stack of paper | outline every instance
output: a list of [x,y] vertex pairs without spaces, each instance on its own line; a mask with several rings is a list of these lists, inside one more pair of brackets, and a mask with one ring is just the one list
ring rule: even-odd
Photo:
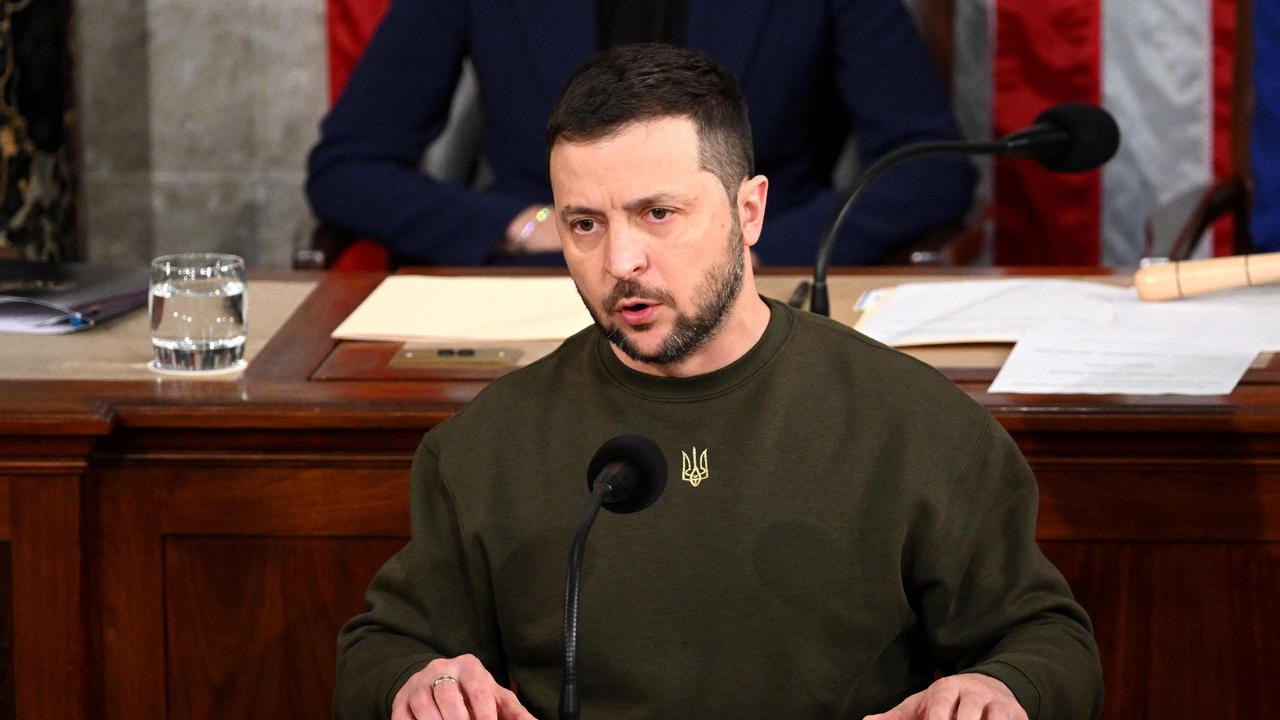
[[1015,347],[989,391],[1019,393],[1229,394],[1260,351],[1280,350],[1280,287],[1257,287],[1165,303],[1140,301],[1133,289],[1080,281],[1019,279],[1009,280],[904,284],[887,293],[865,312],[857,329],[888,344],[900,346],[968,342],[1017,342]]
[[422,341],[449,340],[518,342],[544,340],[563,340],[593,322],[569,277],[512,278],[450,277],[405,275],[388,277],[331,335],[336,339],[388,341]]
[[1110,321],[1114,303],[1134,294],[1131,289],[1097,283],[1064,280],[1006,279],[970,281],[906,283],[883,293],[880,300],[864,311],[856,326],[859,331],[889,345],[900,346],[987,342],[1015,342],[1025,333],[1050,318],[1082,325],[1097,325]]

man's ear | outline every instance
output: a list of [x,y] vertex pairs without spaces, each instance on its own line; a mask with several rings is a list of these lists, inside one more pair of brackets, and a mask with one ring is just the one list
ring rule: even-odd
[[737,208],[745,245],[750,248],[758,242],[763,225],[767,200],[768,180],[764,175],[757,175],[744,181],[739,185],[737,200]]

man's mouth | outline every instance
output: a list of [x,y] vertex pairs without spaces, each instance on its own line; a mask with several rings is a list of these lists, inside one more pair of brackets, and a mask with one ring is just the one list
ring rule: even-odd
[[627,299],[617,304],[614,309],[616,314],[620,315],[627,324],[633,326],[647,325],[653,321],[660,303],[654,301],[641,299]]

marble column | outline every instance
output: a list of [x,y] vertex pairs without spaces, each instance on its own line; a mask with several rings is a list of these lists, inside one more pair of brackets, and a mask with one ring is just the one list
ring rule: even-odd
[[132,264],[162,253],[207,250],[243,254],[251,269],[288,268],[293,249],[312,222],[302,191],[306,153],[317,137],[317,124],[327,106],[324,0],[79,0],[76,10],[77,77],[80,97],[85,244],[91,260]]

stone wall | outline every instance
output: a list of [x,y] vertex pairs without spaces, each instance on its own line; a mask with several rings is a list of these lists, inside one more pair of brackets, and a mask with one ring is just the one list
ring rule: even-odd
[[317,138],[317,125],[327,106],[327,73],[323,0],[78,0],[75,7],[76,74],[82,153],[82,211],[86,253],[91,260],[127,264],[144,263],[154,255],[191,250],[233,252],[245,257],[251,269],[288,268],[294,246],[304,242],[312,221],[303,193],[306,154]]

